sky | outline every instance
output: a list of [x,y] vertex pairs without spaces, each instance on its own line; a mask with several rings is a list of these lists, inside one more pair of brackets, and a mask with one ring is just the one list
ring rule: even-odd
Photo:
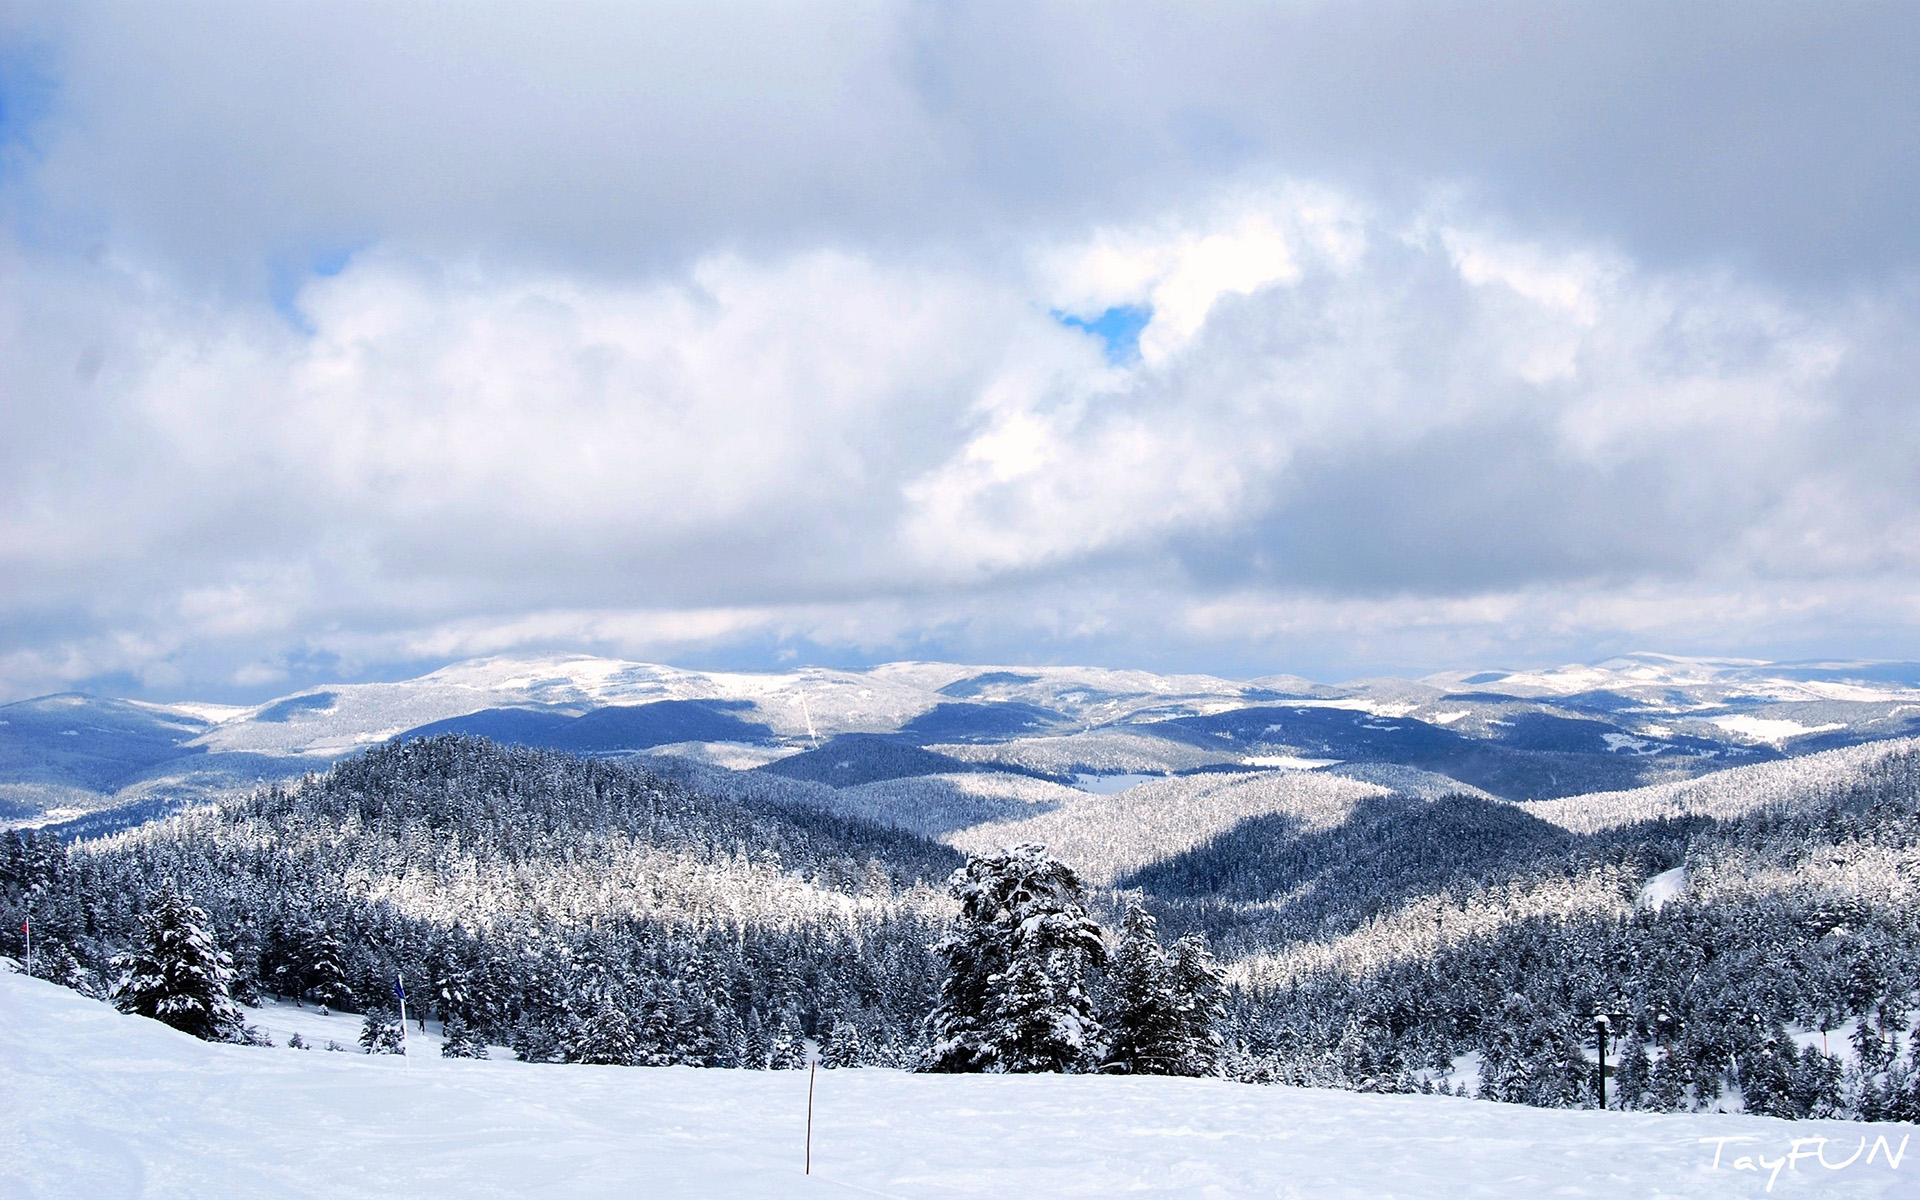
[[1920,9],[1908,3],[1101,3],[195,4],[0,3],[0,700],[72,688],[152,698],[260,699],[320,681],[397,678],[470,656],[563,650],[745,670],[922,659],[1089,664],[1329,679],[1594,660],[1629,651],[1770,658],[1920,657]]

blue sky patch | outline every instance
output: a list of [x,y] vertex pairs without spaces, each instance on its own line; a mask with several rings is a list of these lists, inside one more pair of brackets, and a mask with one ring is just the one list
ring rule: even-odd
[[330,277],[341,273],[363,243],[330,245],[303,253],[276,258],[268,263],[268,292],[274,307],[289,323],[302,332],[311,335],[314,331],[307,317],[298,307],[298,294],[310,279]]
[[1095,335],[1105,343],[1106,358],[1111,364],[1126,364],[1136,361],[1139,357],[1138,342],[1140,334],[1153,316],[1151,306],[1113,306],[1090,320],[1055,310],[1052,315],[1064,325]]
[[4,170],[20,153],[38,153],[29,131],[51,115],[57,86],[50,62],[51,56],[43,47],[29,46],[0,50],[0,170]]

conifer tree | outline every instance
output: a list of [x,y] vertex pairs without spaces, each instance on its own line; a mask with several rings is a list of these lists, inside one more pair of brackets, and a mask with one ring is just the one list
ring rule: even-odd
[[304,990],[323,1006],[338,1006],[350,1002],[351,994],[346,982],[345,953],[339,939],[325,923],[316,921],[303,930],[302,948],[306,966],[301,973]]
[[835,1022],[821,1048],[819,1063],[822,1068],[850,1068],[865,1065],[865,1051],[858,1026],[850,1020],[841,1019]]
[[673,997],[664,988],[649,995],[643,1006],[638,1043],[638,1063],[647,1066],[667,1066],[683,1061],[684,1051],[680,1037],[680,1027]]
[[758,1008],[749,1011],[744,1028],[744,1036],[741,1066],[747,1069],[760,1070],[768,1068],[772,1055],[772,1041]]
[[781,1023],[773,1038],[770,1065],[775,1070],[802,1069],[807,1065],[807,1049],[804,1034],[796,1016],[790,1009],[782,1014]]
[[1169,968],[1176,1020],[1176,1075],[1218,1075],[1225,1040],[1220,1031],[1227,1018],[1227,978],[1207,946],[1206,938],[1191,932],[1173,944],[1173,955]]
[[160,893],[151,911],[142,918],[138,949],[115,960],[121,975],[112,992],[112,1001],[121,1011],[154,1018],[204,1040],[237,1040],[243,1033],[243,1020],[229,993],[232,971],[230,958],[215,947],[204,912],[169,888]]
[[1636,1033],[1630,1032],[1626,1040],[1620,1047],[1615,1077],[1616,1106],[1621,1109],[1637,1109],[1643,1107],[1651,1082],[1652,1067],[1644,1044]]
[[598,1065],[633,1065],[640,1060],[640,1049],[630,1018],[616,1006],[611,996],[603,992],[595,1007],[579,1025],[566,1051],[568,1062]]
[[1108,1070],[1134,1074],[1173,1074],[1179,1054],[1179,1021],[1167,957],[1156,937],[1154,920],[1137,901],[1130,904],[1123,920],[1120,938],[1110,957],[1105,980],[1102,1022],[1112,1040],[1102,1067]]
[[737,1068],[746,1066],[747,1051],[746,1027],[733,1007],[716,1004],[715,1051],[708,1065],[725,1068]]
[[1340,1080],[1348,1087],[1363,1092],[1392,1092],[1398,1090],[1406,1064],[1379,1014],[1362,1011],[1349,1016],[1335,1051]]
[[448,1058],[486,1059],[489,1055],[487,1043],[474,1028],[456,1012],[446,1018],[443,1029],[442,1056]]
[[395,1013],[376,1009],[365,1014],[359,1040],[363,1053],[398,1055],[405,1053],[405,1034]]
[[560,1054],[562,1049],[561,1042],[547,1023],[535,1016],[530,1015],[522,1018],[510,1032],[508,1044],[520,1061],[540,1063],[553,1062]]
[[946,1072],[1076,1070],[1094,1061],[1104,1037],[1085,986],[1089,969],[1104,961],[1105,950],[1099,927],[1086,912],[1078,874],[1036,843],[1024,843],[991,855],[973,856],[950,880],[950,891],[962,907],[936,951],[949,968],[928,1026],[933,1041],[925,1068]]
[[1088,1021],[1074,1007],[1057,1004],[1056,987],[1042,959],[1032,955],[1016,954],[1010,970],[992,979],[993,1004],[986,1023],[987,1070],[1008,1073],[1067,1072],[1083,1064],[1088,1044]]

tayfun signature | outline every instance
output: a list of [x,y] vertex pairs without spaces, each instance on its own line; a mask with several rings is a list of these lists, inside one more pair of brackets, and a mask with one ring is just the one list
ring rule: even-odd
[[1897,1150],[1890,1145],[1884,1135],[1875,1138],[1869,1151],[1867,1140],[1863,1135],[1852,1154],[1838,1161],[1829,1159],[1827,1147],[1831,1139],[1824,1137],[1797,1138],[1792,1141],[1787,1152],[1771,1160],[1764,1153],[1738,1154],[1723,1164],[1729,1145],[1758,1141],[1752,1137],[1712,1137],[1699,1139],[1702,1143],[1714,1145],[1713,1170],[1727,1169],[1767,1173],[1766,1191],[1771,1192],[1783,1168],[1798,1173],[1801,1162],[1810,1162],[1829,1171],[1840,1171],[1851,1167],[1865,1155],[1865,1165],[1871,1165],[1882,1158],[1888,1170],[1898,1170],[1907,1150],[1910,1134],[1902,1136]]

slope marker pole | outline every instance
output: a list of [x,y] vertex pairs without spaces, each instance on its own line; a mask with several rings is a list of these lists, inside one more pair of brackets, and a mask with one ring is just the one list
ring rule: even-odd
[[403,1048],[402,1055],[407,1067],[411,1069],[410,1040],[407,1031],[406,997],[402,978],[397,972],[396,976],[395,991],[399,1004]]
[[810,1175],[811,1157],[811,1132],[813,1121],[813,1108],[814,1084],[817,1071],[817,1062],[809,1064],[809,1082],[807,1108],[805,1150],[805,1163],[803,1174]]

